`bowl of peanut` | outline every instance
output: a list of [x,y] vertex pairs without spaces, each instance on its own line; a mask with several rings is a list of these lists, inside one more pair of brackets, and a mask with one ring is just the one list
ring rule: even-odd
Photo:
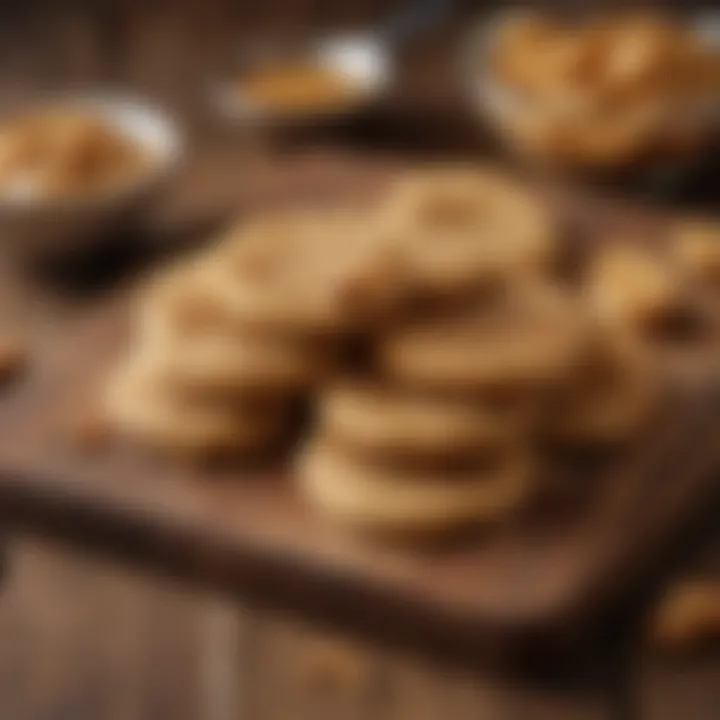
[[84,246],[123,224],[157,194],[176,169],[182,154],[182,140],[179,128],[164,112],[136,99],[116,94],[64,94],[45,97],[22,104],[0,118],[0,224],[7,248],[14,254],[25,256],[59,253]]
[[463,62],[467,85],[474,108],[513,152],[527,161],[564,172],[605,176],[628,172],[644,174],[682,173],[705,159],[718,142],[720,123],[720,40],[713,17],[678,18],[651,11],[617,11],[578,17],[557,16],[539,12],[514,10],[500,14],[476,27],[469,38]]

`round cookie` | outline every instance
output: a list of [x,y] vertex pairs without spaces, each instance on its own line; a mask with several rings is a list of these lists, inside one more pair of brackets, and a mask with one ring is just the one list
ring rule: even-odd
[[250,396],[279,395],[307,390],[324,378],[335,365],[336,352],[296,340],[287,340],[277,336],[242,335],[234,333],[177,336],[162,343],[157,343],[147,349],[158,369],[170,382],[191,392],[210,395],[246,395]]
[[111,425],[123,435],[154,448],[181,455],[202,457],[230,453],[252,453],[265,448],[279,437],[282,427],[281,416],[277,409],[269,406],[261,408],[231,404],[209,404],[191,400],[168,384],[164,375],[159,375],[153,366],[143,357],[137,355],[111,377],[104,398],[104,411]]
[[644,332],[667,326],[687,309],[688,300],[681,275],[667,259],[648,249],[630,245],[612,244],[603,249],[596,258],[590,269],[587,288],[589,305],[596,316],[605,326],[617,328],[630,328]]
[[312,505],[348,527],[380,534],[401,535],[442,535],[480,524],[499,521],[524,503],[532,488],[532,465],[527,459],[512,455],[491,470],[469,472],[460,478],[449,479],[446,474],[427,474],[361,464],[325,444],[319,444],[309,447],[299,460],[298,481],[302,492]]
[[371,383],[346,382],[329,387],[320,398],[320,424],[325,437],[342,445],[375,457],[396,458],[426,462],[430,460],[467,460],[505,449],[521,435],[524,428],[523,421],[518,412],[504,412],[465,400],[456,400],[427,396]]
[[635,345],[622,343],[617,339],[598,338],[592,353],[588,353],[586,360],[559,390],[549,410],[544,428],[546,436],[553,442],[570,445],[600,445],[631,441],[646,427],[659,405],[661,394],[660,383],[654,368]]
[[343,332],[380,320],[394,310],[404,296],[404,271],[400,256],[384,232],[365,214],[342,210],[321,213],[301,212],[261,220],[247,226],[244,232],[219,249],[212,264],[211,280],[214,290],[228,312],[245,325],[268,331],[291,333],[326,333]]
[[562,378],[576,363],[586,339],[585,317],[574,300],[558,288],[547,284],[526,282],[508,292],[490,307],[484,304],[475,311],[451,317],[418,322],[399,329],[378,343],[378,361],[382,367],[397,383],[444,392],[516,393],[526,389],[541,388]]
[[596,261],[588,284],[589,308],[602,326],[619,337],[626,336],[642,345],[660,361],[683,365],[703,363],[702,357],[708,357],[708,352],[717,353],[710,347],[717,346],[720,303],[716,303],[707,285],[692,278],[692,274],[672,257],[656,255],[647,249],[633,247],[608,247]]
[[145,283],[138,294],[135,306],[135,336],[140,342],[161,343],[179,336],[194,335],[200,333],[225,333],[237,330],[238,325],[218,296],[212,283],[211,263],[213,255],[204,255],[185,259],[159,271]]
[[417,171],[400,180],[390,194],[380,214],[383,222],[404,250],[410,274],[421,289],[432,292],[458,294],[481,285],[494,282],[509,272],[547,269],[554,258],[556,249],[554,223],[543,205],[527,191],[507,178],[490,171],[455,167],[444,167]]
[[686,221],[677,228],[672,239],[674,254],[680,263],[690,274],[708,283],[714,288],[720,289],[720,221]]
[[262,334],[238,325],[214,295],[203,265],[196,264],[183,267],[161,278],[146,295],[137,315],[137,340],[169,380],[179,386],[204,393],[281,393],[305,389],[324,376],[334,363],[337,352],[331,344],[312,339],[288,338],[275,334]]

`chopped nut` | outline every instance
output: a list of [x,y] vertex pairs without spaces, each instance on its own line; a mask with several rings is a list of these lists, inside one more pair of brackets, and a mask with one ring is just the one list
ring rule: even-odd
[[72,429],[72,437],[73,445],[79,449],[90,452],[96,450],[107,441],[110,433],[110,426],[106,417],[98,411],[92,410],[84,413],[77,418],[73,424]]
[[685,583],[673,589],[665,598],[658,609],[652,627],[653,638],[659,645],[674,649],[688,647],[712,638],[720,638],[720,583],[711,581],[703,582],[698,581]]
[[12,335],[7,335],[0,338],[0,381],[8,382],[17,376],[25,367],[27,363],[29,354],[28,348],[26,343],[22,338]]

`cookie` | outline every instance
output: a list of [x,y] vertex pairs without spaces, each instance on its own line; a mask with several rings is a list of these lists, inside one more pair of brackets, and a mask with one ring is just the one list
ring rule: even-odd
[[493,172],[457,167],[427,169],[410,174],[391,189],[380,215],[384,224],[404,251],[404,258],[414,282],[424,291],[457,294],[480,285],[496,282],[510,271],[546,269],[553,261],[556,249],[554,224],[550,214],[537,199],[507,178]]
[[634,330],[642,334],[652,335],[659,331],[672,328],[691,313],[691,300],[682,275],[666,258],[651,250],[635,246],[614,244],[606,247],[596,258],[590,270],[587,287],[588,301],[594,315],[607,327]]
[[553,285],[525,283],[491,305],[482,304],[477,310],[445,318],[409,323],[381,340],[378,345],[378,362],[385,372],[399,384],[445,392],[515,392],[543,387],[560,379],[574,366],[586,338],[585,318],[571,297]]
[[404,273],[401,260],[383,231],[374,224],[369,213],[336,210],[322,213],[305,211],[252,222],[240,235],[218,249],[211,275],[214,291],[234,318],[245,325],[267,331],[290,333],[340,333],[381,321],[392,312],[403,297]]
[[161,343],[156,343],[148,348],[158,372],[170,382],[190,392],[215,396],[247,395],[251,396],[278,395],[308,390],[328,375],[335,366],[336,354],[331,348],[322,348],[318,345],[275,336],[206,333],[193,335],[178,335]]
[[316,339],[293,338],[271,333],[260,334],[253,328],[245,329],[214,294],[203,265],[195,264],[182,267],[160,278],[145,296],[136,313],[136,340],[152,358],[159,371],[178,386],[208,394],[237,393],[283,393],[306,389],[313,385],[334,366],[337,350],[333,344]]
[[279,437],[282,428],[281,413],[274,406],[254,407],[235,404],[205,403],[190,399],[170,386],[167,382],[145,358],[138,357],[130,360],[111,379],[106,389],[103,410],[112,427],[122,435],[149,447],[184,456],[203,457],[221,454],[252,453],[265,448]]
[[546,415],[543,432],[551,442],[568,445],[602,445],[633,441],[649,423],[659,408],[661,397],[660,383],[654,368],[633,344],[621,344],[618,339],[602,341],[598,338],[585,360],[558,390]]
[[138,342],[161,343],[178,336],[217,332],[222,333],[237,331],[238,324],[219,298],[212,284],[212,274],[208,272],[213,254],[212,253],[191,256],[158,271],[145,281],[138,292],[135,300],[133,322],[134,335]]
[[384,386],[378,383],[346,382],[329,387],[320,398],[320,426],[325,437],[338,443],[374,457],[399,458],[417,462],[427,462],[433,460],[467,460],[480,455],[504,450],[521,436],[524,426],[519,413],[484,407],[478,403],[422,395]]
[[705,221],[685,222],[678,227],[672,239],[674,253],[680,263],[690,274],[708,283],[714,288],[720,289],[720,222]]
[[652,639],[655,644],[667,650],[678,650],[694,648],[706,641],[720,639],[720,582],[712,579],[695,579],[685,581],[671,588],[657,609],[651,625]]
[[313,506],[348,527],[381,534],[445,534],[479,524],[498,521],[517,509],[527,498],[532,486],[532,465],[527,459],[516,454],[509,456],[496,466],[483,472],[471,471],[451,478],[441,473],[422,473],[362,464],[326,444],[319,443],[310,447],[299,460],[298,479],[301,491]]

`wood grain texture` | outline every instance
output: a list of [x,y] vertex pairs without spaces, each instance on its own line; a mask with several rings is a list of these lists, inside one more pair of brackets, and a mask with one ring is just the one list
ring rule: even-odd
[[720,707],[720,654],[715,647],[714,651],[701,654],[692,654],[672,659],[648,659],[640,679],[642,717],[648,720],[673,720],[684,717],[693,718],[711,717],[716,716]]
[[117,569],[23,540],[12,545],[12,583],[5,589],[0,607],[0,715],[17,720],[50,720],[58,717],[79,720],[153,720],[160,717],[194,720],[202,718],[197,663],[203,606],[199,599],[157,582],[139,579]]
[[[519,683],[509,678],[450,670],[446,667],[348,640],[286,619],[228,605],[201,594],[188,594],[155,579],[138,577],[108,563],[92,561],[34,541],[13,542],[11,571],[0,605],[0,716],[17,720],[157,720],[162,717],[183,720],[268,720],[272,717],[351,720],[476,720],[487,717],[500,720],[603,720],[617,718],[610,693],[568,684]],[[672,659],[647,656],[636,688],[643,701],[641,720],[716,720],[720,671],[717,653]],[[236,660],[228,669],[233,685],[242,687],[242,703],[225,715],[211,713],[228,706],[219,698],[208,698],[202,666],[207,657],[204,647],[208,616],[219,610],[226,617],[220,624],[240,632],[234,651]],[[215,692],[222,691],[219,683],[211,684]]]

